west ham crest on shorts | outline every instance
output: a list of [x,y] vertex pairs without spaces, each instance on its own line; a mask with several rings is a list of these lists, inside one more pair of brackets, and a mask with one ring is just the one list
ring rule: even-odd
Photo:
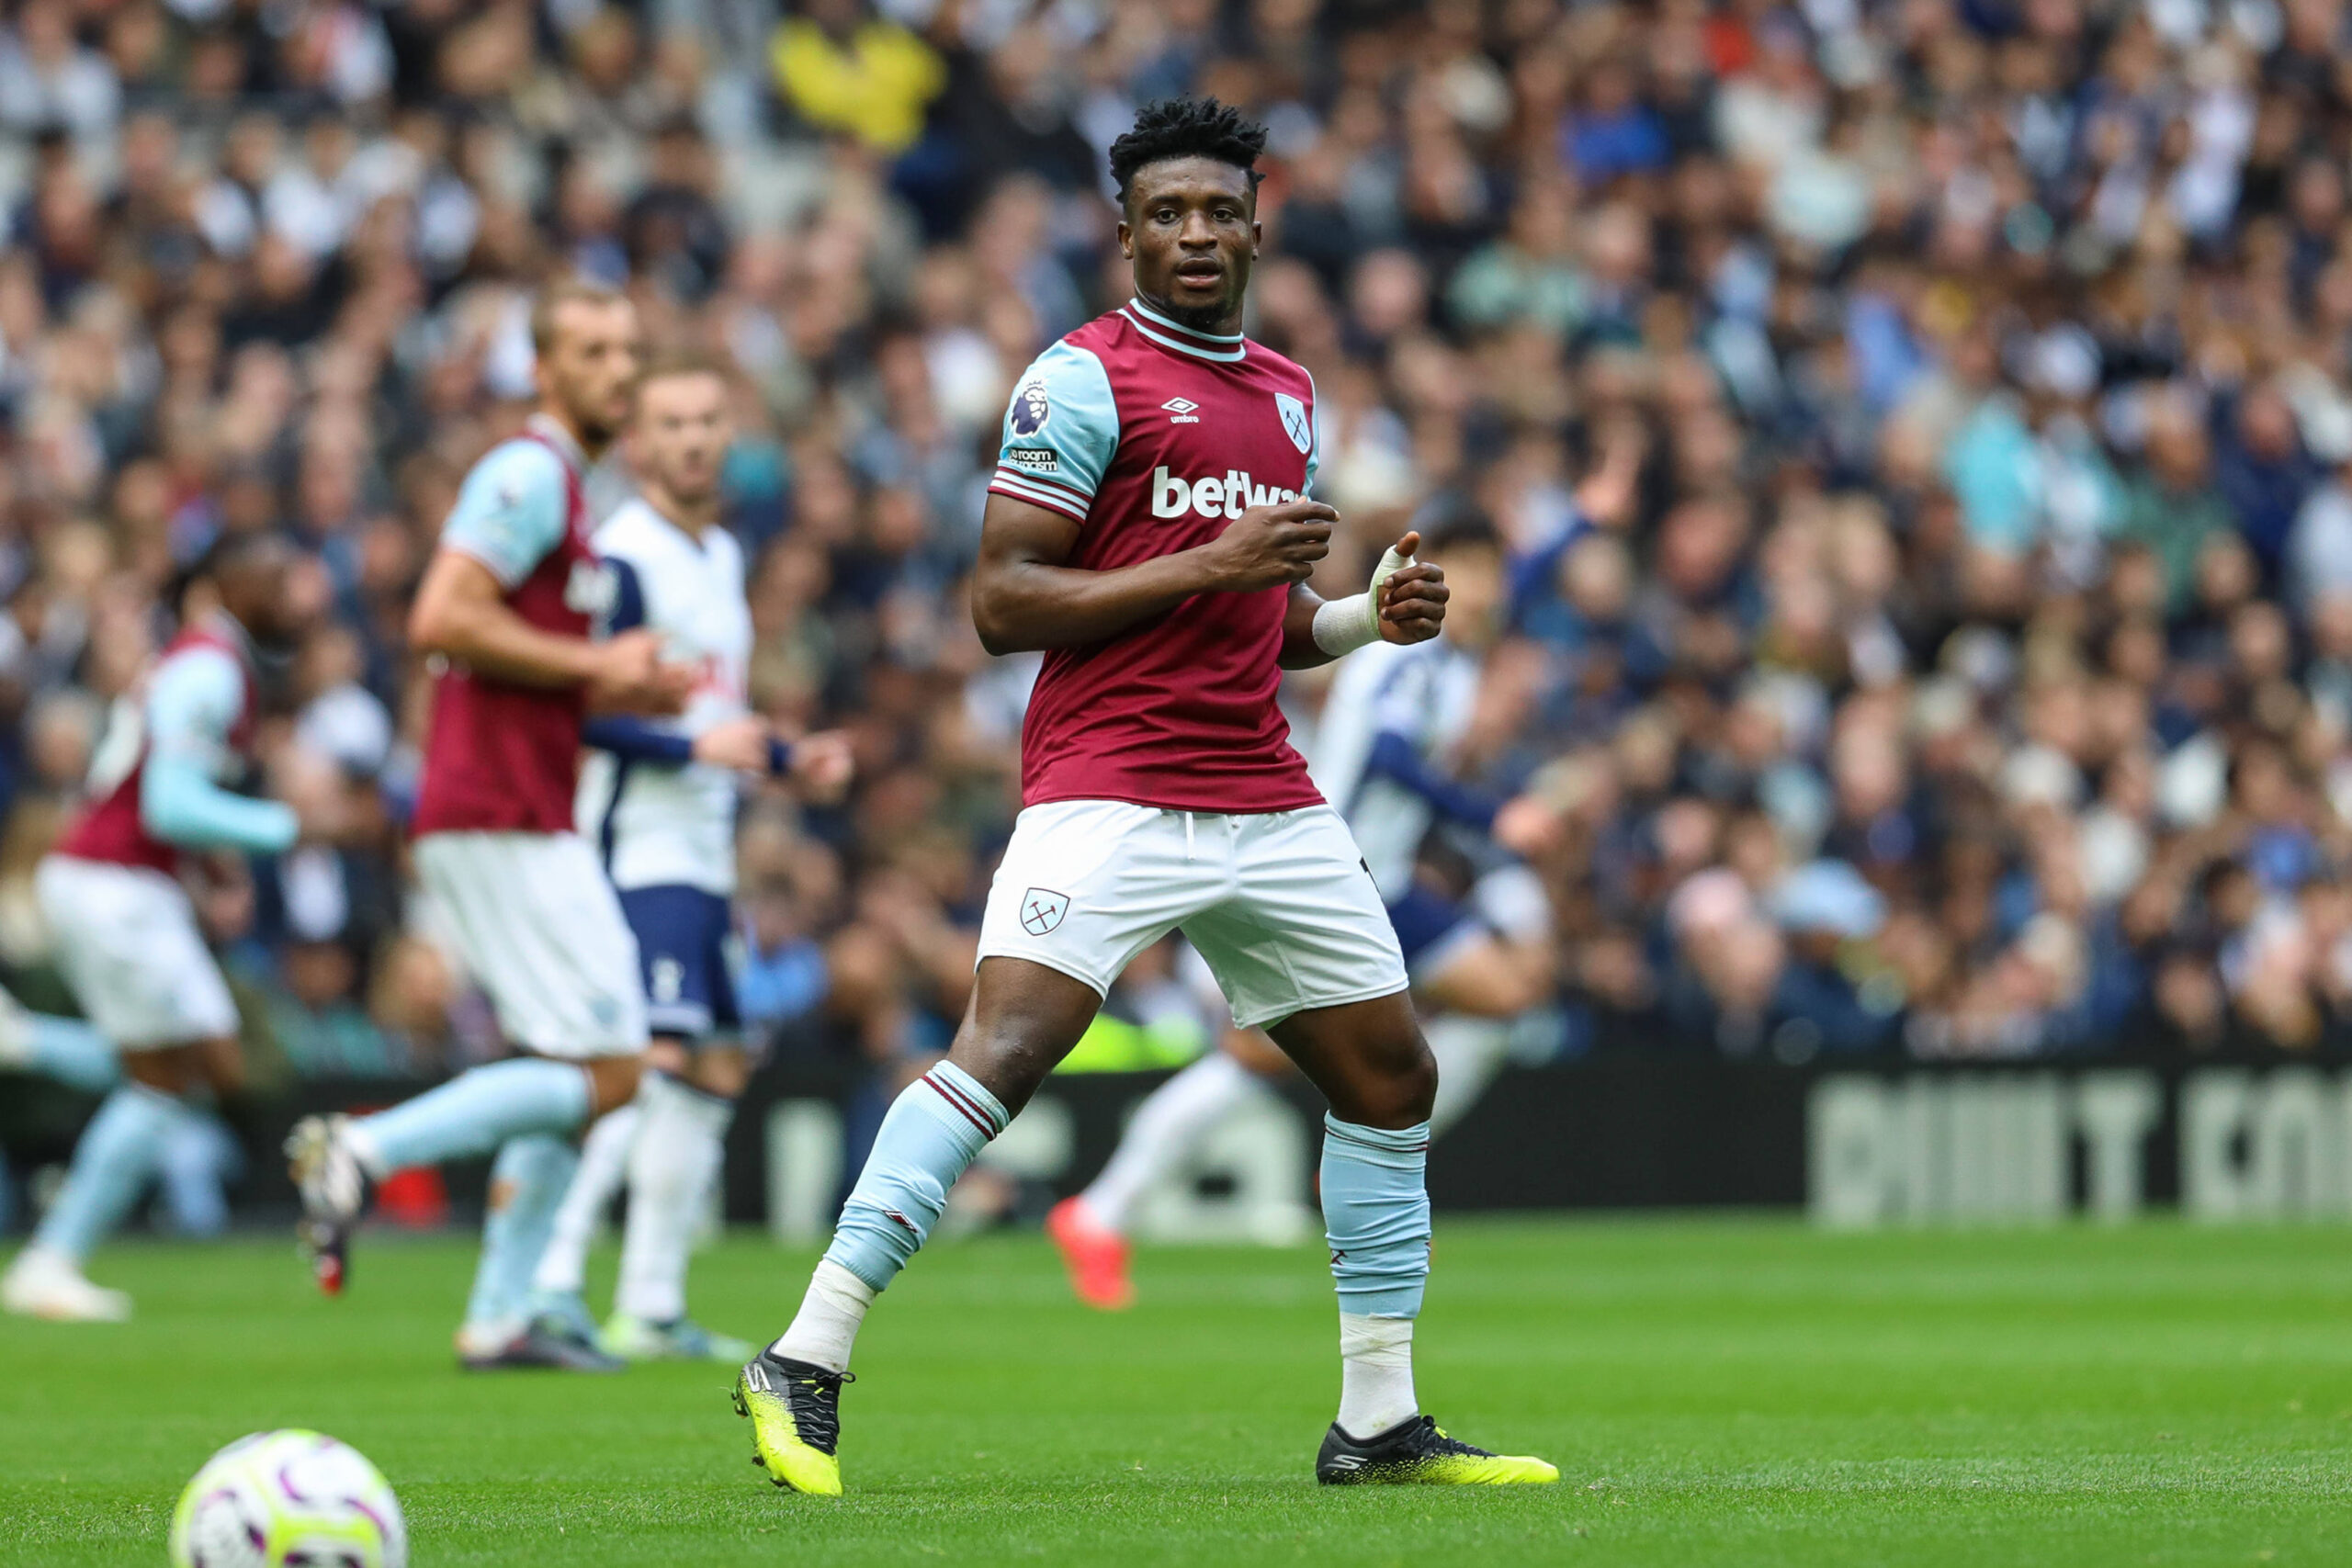
[[1274,398],[1285,433],[1301,454],[1310,453],[1313,443],[1311,421],[1305,406],[1299,400],[1286,393],[1276,392]]
[[1034,937],[1051,933],[1061,923],[1069,906],[1068,896],[1050,890],[1034,886],[1027,889],[1023,897],[1020,913],[1022,928]]

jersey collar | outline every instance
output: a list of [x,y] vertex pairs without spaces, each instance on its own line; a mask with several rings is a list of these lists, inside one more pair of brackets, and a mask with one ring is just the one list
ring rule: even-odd
[[585,474],[590,466],[584,451],[571,432],[557,419],[543,412],[534,412],[526,419],[526,429],[553,447],[577,477]]
[[666,528],[701,553],[707,554],[714,535],[725,532],[725,525],[717,518],[696,529],[682,522],[653,502],[641,489],[637,492],[636,500]]
[[1184,326],[1146,304],[1139,299],[1132,299],[1122,311],[1145,337],[1168,349],[1213,362],[1230,363],[1241,361],[1246,356],[1246,343],[1242,334],[1210,334]]
[[250,633],[241,621],[224,608],[215,607],[206,612],[200,622],[202,629],[216,639],[228,645],[244,663],[251,665],[257,663],[255,647]]

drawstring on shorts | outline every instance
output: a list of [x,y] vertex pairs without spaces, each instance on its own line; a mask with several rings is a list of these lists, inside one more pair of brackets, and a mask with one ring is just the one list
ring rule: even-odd
[[1189,863],[1194,859],[1194,814],[1186,810],[1183,814],[1185,832],[1185,860]]

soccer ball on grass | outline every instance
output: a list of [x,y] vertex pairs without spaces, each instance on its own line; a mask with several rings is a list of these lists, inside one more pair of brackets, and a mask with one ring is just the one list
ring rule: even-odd
[[406,1568],[405,1525],[392,1491],[372,1463],[352,1448],[315,1431],[287,1429],[246,1436],[218,1451],[189,1483],[175,1508],[170,1538],[170,1560],[175,1568]]

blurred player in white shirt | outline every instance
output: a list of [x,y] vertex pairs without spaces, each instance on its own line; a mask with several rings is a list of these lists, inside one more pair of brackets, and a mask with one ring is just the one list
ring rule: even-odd
[[786,743],[747,705],[752,633],[741,546],[720,522],[720,468],[734,433],[729,379],[715,363],[682,357],[656,363],[640,380],[626,449],[640,490],[597,529],[594,545],[615,579],[605,636],[642,626],[660,636],[663,656],[697,672],[684,712],[675,718],[597,717],[582,729],[593,752],[581,779],[577,826],[598,850],[639,948],[652,1041],[639,1099],[593,1129],[533,1281],[541,1313],[581,1338],[595,1333],[581,1297],[585,1254],[598,1220],[625,1179],[630,1194],[614,1314],[601,1336],[605,1350],[629,1359],[744,1359],[752,1348],[711,1334],[685,1315],[684,1278],[691,1235],[721,1162],[723,1138],[750,1070],[729,969],[736,817],[743,775],[786,775],[813,794],[838,791],[850,773],[846,740],[835,733]]
[[[1413,645],[1376,643],[1343,661],[1327,701],[1308,764],[1317,785],[1344,816],[1395,928],[1441,1072],[1429,1126],[1434,1139],[1475,1102],[1503,1064],[1511,1020],[1540,1003],[1552,987],[1550,908],[1540,881],[1514,857],[1546,844],[1560,827],[1552,807],[1528,797],[1505,800],[1448,773],[1472,717],[1486,655],[1501,632],[1504,579],[1500,547],[1490,527],[1458,524],[1433,535],[1427,555],[1443,565],[1452,592],[1444,637]],[[1220,1046],[1159,1087],[1136,1111],[1109,1164],[1083,1193],[1057,1206],[1047,1221],[1078,1294],[1091,1305],[1118,1309],[1133,1301],[1125,1235],[1135,1201],[1241,1102],[1263,1091],[1261,1079],[1288,1075],[1289,1062],[1255,1031],[1226,1028]],[[1456,898],[1418,874],[1422,849],[1433,831],[1443,835],[1479,873],[1466,897]]]

